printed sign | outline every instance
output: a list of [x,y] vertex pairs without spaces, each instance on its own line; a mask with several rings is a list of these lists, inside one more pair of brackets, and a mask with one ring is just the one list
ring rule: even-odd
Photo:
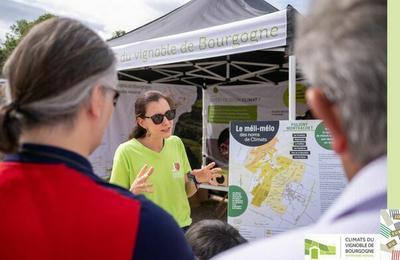
[[244,237],[250,240],[280,233],[298,227],[304,226],[316,222],[320,216],[341,192],[347,183],[340,159],[331,148],[331,137],[320,120],[304,120],[286,121],[242,121],[232,122],[230,126],[229,187],[228,222],[237,228]]

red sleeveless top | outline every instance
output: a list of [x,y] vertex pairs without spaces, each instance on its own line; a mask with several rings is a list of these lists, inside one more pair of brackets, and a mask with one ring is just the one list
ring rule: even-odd
[[101,186],[88,177],[62,164],[43,164],[10,162],[0,163],[0,259],[132,259],[138,228],[141,203],[123,196],[111,189]]

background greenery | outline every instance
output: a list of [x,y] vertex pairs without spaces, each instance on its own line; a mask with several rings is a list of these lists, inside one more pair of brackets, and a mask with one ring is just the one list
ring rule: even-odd
[[24,19],[17,20],[15,24],[11,25],[10,28],[11,32],[6,34],[6,38],[4,42],[0,42],[0,70],[2,74],[2,68],[7,58],[15,48],[17,45],[33,26],[41,22],[50,18],[55,17],[54,15],[48,13],[40,16],[35,20],[32,21],[28,21]]
[[174,134],[181,138],[185,146],[189,161],[191,165],[192,169],[200,168],[202,160],[201,150],[202,146],[202,102],[201,91],[199,88],[198,93],[198,97],[196,101],[192,107],[192,111],[189,113],[185,113],[180,116],[175,128]]

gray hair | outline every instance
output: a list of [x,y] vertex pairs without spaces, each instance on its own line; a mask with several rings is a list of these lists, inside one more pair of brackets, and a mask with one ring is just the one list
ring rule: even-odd
[[209,259],[218,254],[224,251],[247,242],[234,227],[227,223],[220,220],[214,219],[207,219],[194,223],[188,230],[185,234],[185,237],[188,243],[191,247],[197,259],[202,260]]
[[79,110],[88,100],[94,86],[99,85],[109,89],[116,89],[117,83],[117,76],[115,66],[115,57],[113,52],[97,34],[76,20],[65,18],[53,18],[34,26],[18,45],[5,64],[3,70],[8,82],[6,89],[7,104],[0,108],[0,150],[7,152],[14,152],[18,146],[18,139],[23,130],[35,127],[71,123]]
[[339,109],[342,121],[342,125],[346,134],[352,156],[361,164],[365,164],[386,153],[387,131],[387,76],[386,72],[387,48],[387,31],[386,27],[387,13],[386,0],[315,0],[310,3],[311,9],[307,17],[299,19],[295,51],[299,59],[302,70],[313,86],[320,87],[330,101],[336,103]]
[[113,65],[104,72],[91,76],[67,90],[63,93],[61,95],[52,97],[34,102],[25,105],[25,108],[33,113],[45,115],[49,117],[55,117],[63,115],[73,115],[78,109],[82,103],[85,103],[89,96],[90,92],[94,86],[99,85],[103,86],[103,87],[116,90],[118,82],[115,66]]

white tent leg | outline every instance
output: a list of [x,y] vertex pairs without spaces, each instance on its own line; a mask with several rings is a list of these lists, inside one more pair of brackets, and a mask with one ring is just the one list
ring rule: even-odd
[[205,100],[206,92],[206,85],[204,82],[202,90],[202,166],[204,167],[206,164],[206,151],[207,145],[206,147],[207,125],[207,109]]
[[296,118],[296,61],[295,56],[291,55],[290,57],[289,55],[289,87],[288,85],[289,93],[289,98],[288,96],[289,102],[288,101],[289,106],[289,120],[295,120]]

